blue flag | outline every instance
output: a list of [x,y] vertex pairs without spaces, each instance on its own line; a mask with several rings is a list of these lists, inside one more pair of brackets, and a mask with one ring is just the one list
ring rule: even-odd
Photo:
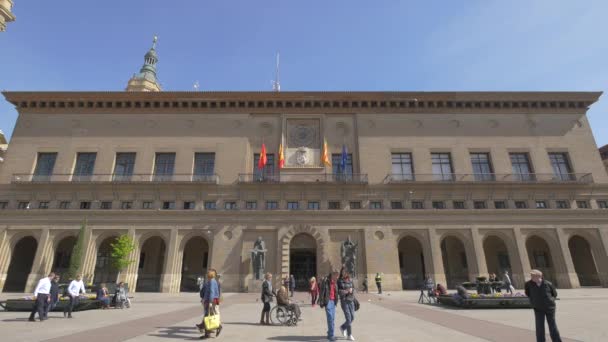
[[340,165],[341,170],[344,174],[346,172],[347,158],[348,158],[347,149],[345,145],[343,145],[342,149]]

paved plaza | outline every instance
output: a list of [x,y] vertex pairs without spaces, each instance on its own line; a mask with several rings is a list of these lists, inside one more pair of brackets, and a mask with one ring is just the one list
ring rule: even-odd
[[[51,313],[48,322],[27,322],[28,312],[0,312],[0,332],[2,341],[75,341],[82,342],[105,341],[183,341],[197,340],[199,335],[193,324],[200,322],[201,308],[196,293],[169,294],[151,293],[136,293],[132,309],[118,310],[101,310],[77,312],[72,320],[64,319],[61,313]],[[501,310],[461,310],[417,304],[418,293],[414,291],[387,292],[381,296],[373,294],[359,296],[362,305],[356,316],[353,333],[358,341],[448,341],[452,342],[499,341],[534,341],[534,323],[532,310],[523,309]],[[306,293],[297,293],[295,298],[302,305],[303,319],[297,327],[268,326],[258,326],[261,305],[258,301],[259,294],[231,294],[224,294],[225,300],[222,310],[224,329],[217,341],[324,341],[326,329],[324,310],[309,306]],[[607,307],[608,303],[608,289],[590,289],[560,290],[557,319],[564,341],[608,341]],[[338,310],[336,333],[343,320],[343,314]],[[2,294],[2,299],[19,297],[15,294]]]

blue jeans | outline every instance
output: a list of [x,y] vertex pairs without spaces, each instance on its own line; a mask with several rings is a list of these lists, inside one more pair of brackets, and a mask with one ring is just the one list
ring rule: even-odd
[[544,323],[546,318],[549,329],[550,335],[553,342],[562,342],[556,323],[555,318],[555,309],[544,311],[534,309],[536,325],[536,332],[537,342],[545,342],[545,328]]
[[348,336],[352,335],[352,323],[354,320],[354,302],[352,301],[341,301],[341,305],[345,318],[345,323],[341,325],[341,329],[346,330],[348,335]]
[[336,307],[334,301],[330,299],[327,304],[325,308],[326,313],[328,330],[327,331],[327,337],[329,338],[333,338],[334,336],[334,329],[335,311]]

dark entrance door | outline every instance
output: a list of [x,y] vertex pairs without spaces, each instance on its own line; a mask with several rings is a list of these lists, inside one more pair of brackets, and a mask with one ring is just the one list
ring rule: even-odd
[[27,280],[27,279],[31,271],[37,247],[37,240],[30,236],[21,239],[15,246],[11,259],[7,274],[7,276],[4,287],[4,292],[24,292]]
[[296,289],[304,291],[308,290],[308,284],[311,277],[316,276],[316,250],[292,250],[290,254],[290,272],[293,274],[296,281]]

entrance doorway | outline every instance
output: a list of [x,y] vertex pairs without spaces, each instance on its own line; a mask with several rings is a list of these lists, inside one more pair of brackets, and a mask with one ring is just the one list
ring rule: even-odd
[[180,287],[180,291],[185,292],[198,292],[199,290],[198,278],[201,277],[204,279],[208,268],[208,263],[209,247],[206,240],[202,237],[192,237],[186,244],[183,251],[182,272]]
[[116,236],[112,236],[104,239],[98,248],[97,253],[94,275],[93,283],[95,284],[115,282],[117,279],[118,273],[112,265],[111,260],[111,255],[112,249],[111,244],[115,242],[117,238]]
[[301,233],[293,237],[290,243],[290,274],[293,274],[296,282],[296,290],[308,290],[309,281],[312,276],[317,277],[317,257],[316,242],[313,237],[305,233]]
[[581,286],[600,286],[601,284],[594,259],[591,248],[587,240],[580,236],[576,235],[576,236],[571,237],[568,243],[574,266]]
[[417,238],[410,236],[406,236],[400,240],[398,245],[400,274],[401,274],[402,284],[402,289],[417,289],[422,288],[424,281],[424,276],[426,273],[424,262],[424,256],[422,246]]
[[4,292],[24,292],[28,276],[31,271],[37,248],[37,240],[33,237],[29,236],[21,239],[15,246],[11,257],[11,261],[8,269],[7,276],[4,287]]
[[160,236],[155,236],[147,239],[144,243],[141,250],[138,268],[138,277],[136,287],[136,291],[141,292],[160,292],[161,276],[163,271],[166,246],[164,241]]

